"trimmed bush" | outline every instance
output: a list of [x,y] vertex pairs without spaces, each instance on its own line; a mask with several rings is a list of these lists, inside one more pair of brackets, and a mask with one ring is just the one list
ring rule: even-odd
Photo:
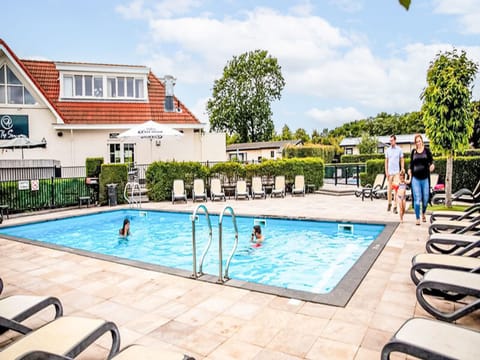
[[86,176],[89,177],[99,177],[101,171],[101,167],[105,159],[101,158],[87,158],[85,162],[86,170]]
[[324,163],[331,163],[335,155],[335,147],[331,145],[309,144],[305,144],[307,145],[299,146],[287,145],[283,150],[282,154],[283,158],[295,158],[318,157],[324,159]]
[[108,205],[108,195],[107,184],[111,184],[113,183],[117,184],[116,190],[117,194],[117,201],[119,205],[126,202],[123,196],[123,192],[126,184],[128,180],[128,164],[102,164],[101,168],[101,172],[99,178],[99,203],[102,205]]
[[346,155],[342,155],[340,161],[342,163],[363,163],[369,160],[378,159],[383,159],[385,158],[385,154],[381,154],[377,153],[375,154],[366,154]]
[[206,186],[209,173],[209,168],[196,162],[168,162],[158,161],[153,163],[147,168],[146,175],[146,180],[149,200],[156,201],[170,200],[173,186],[173,181],[176,179],[183,179],[184,181],[187,192],[187,196],[191,197],[191,192],[194,179],[199,178],[204,179]]

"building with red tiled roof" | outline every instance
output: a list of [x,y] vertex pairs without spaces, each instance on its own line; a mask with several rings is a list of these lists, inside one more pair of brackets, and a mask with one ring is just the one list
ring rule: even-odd
[[[106,163],[125,162],[136,162],[142,164],[157,160],[202,161],[225,161],[225,134],[205,133],[205,127],[173,93],[175,78],[168,75],[162,78],[155,76],[148,67],[143,66],[26,60],[19,59],[4,41],[0,38],[0,145],[21,134],[35,140],[44,140],[47,146],[28,150],[26,158],[59,160],[63,166],[84,165],[86,157],[103,157]],[[123,132],[149,120],[184,133],[181,137],[167,136],[151,139],[117,137]],[[20,151],[0,149],[0,159],[20,159]]]

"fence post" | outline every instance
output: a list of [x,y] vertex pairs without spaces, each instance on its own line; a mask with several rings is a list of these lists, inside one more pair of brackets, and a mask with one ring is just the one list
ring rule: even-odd
[[51,197],[50,206],[52,209],[55,205],[55,190],[54,181],[55,177],[53,176],[51,176],[51,185],[50,183],[51,189]]
[[337,165],[334,165],[334,172],[335,186],[337,186]]

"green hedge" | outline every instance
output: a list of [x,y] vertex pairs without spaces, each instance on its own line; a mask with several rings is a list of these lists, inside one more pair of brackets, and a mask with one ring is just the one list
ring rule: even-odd
[[300,158],[315,157],[319,157],[323,159],[325,163],[331,163],[335,155],[335,147],[331,145],[308,144],[301,146],[295,146],[289,145],[284,148],[282,154],[283,158]]
[[202,178],[207,185],[209,170],[207,167],[196,162],[168,162],[158,161],[153,163],[147,168],[146,175],[146,180],[149,200],[156,201],[170,200],[173,186],[173,181],[176,179],[183,179],[184,181],[188,196],[191,196],[191,189],[193,185],[193,180],[197,178]]
[[[452,191],[454,192],[462,188],[467,188],[473,190],[480,178],[480,156],[471,157],[455,157],[453,164],[453,168]],[[361,173],[360,176],[362,185],[369,183],[372,184],[377,173],[384,173],[385,166],[383,160],[370,160],[366,162],[367,166],[367,173]],[[434,160],[435,168],[434,172],[439,174],[439,183],[444,183],[446,170],[446,157],[435,157]],[[408,169],[410,161],[410,156],[405,156],[405,168]]]
[[366,154],[346,155],[342,155],[340,161],[342,163],[364,163],[369,160],[376,159],[384,159],[386,154],[382,154],[378,153],[376,154]]
[[117,200],[118,204],[122,204],[126,202],[123,196],[124,189],[126,184],[128,180],[128,164],[101,164],[101,172],[99,178],[99,203],[102,205],[108,205],[108,199],[107,184],[117,184],[116,190],[117,192]]
[[85,162],[86,170],[86,176],[89,177],[99,177],[99,175],[101,171],[101,167],[105,159],[101,158],[87,158]]
[[284,175],[287,183],[293,183],[296,175],[304,175],[306,184],[311,184],[318,188],[323,187],[324,169],[324,163],[322,159],[318,158],[297,158],[293,159],[266,160],[258,164],[243,164],[233,161],[216,164],[209,169],[205,166],[195,162],[156,162],[151,164],[146,171],[146,178],[149,200],[156,201],[170,200],[174,179],[183,179],[189,198],[191,195],[191,189],[194,178],[202,178],[208,185],[208,180],[213,177],[219,177],[223,181],[233,184],[239,179],[251,179],[252,176],[264,176],[272,179],[277,175]]

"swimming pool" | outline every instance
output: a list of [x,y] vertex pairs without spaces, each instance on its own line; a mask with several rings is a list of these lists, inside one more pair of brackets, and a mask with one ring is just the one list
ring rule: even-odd
[[[339,304],[346,302],[338,297],[338,293],[343,293],[345,286],[353,288],[346,301],[359,283],[389,237],[388,224],[341,224],[329,221],[305,220],[278,218],[257,218],[236,216],[239,233],[239,244],[229,268],[230,281],[231,285],[313,301]],[[192,238],[190,213],[136,210],[115,210],[86,215],[9,227],[0,228],[1,235],[85,251],[89,254],[102,254],[113,260],[126,259],[143,264],[151,264],[173,269],[172,273],[188,276],[192,273]],[[213,228],[213,242],[202,269],[205,274],[218,275],[218,216],[210,215]],[[199,214],[196,224],[198,263],[208,240],[208,230],[205,216]],[[224,217],[223,234],[223,253],[224,264],[233,246],[234,232],[231,217]],[[265,238],[263,245],[254,249],[249,242],[253,222],[260,222]],[[132,234],[126,239],[119,238],[118,231],[126,217],[130,219]]]

